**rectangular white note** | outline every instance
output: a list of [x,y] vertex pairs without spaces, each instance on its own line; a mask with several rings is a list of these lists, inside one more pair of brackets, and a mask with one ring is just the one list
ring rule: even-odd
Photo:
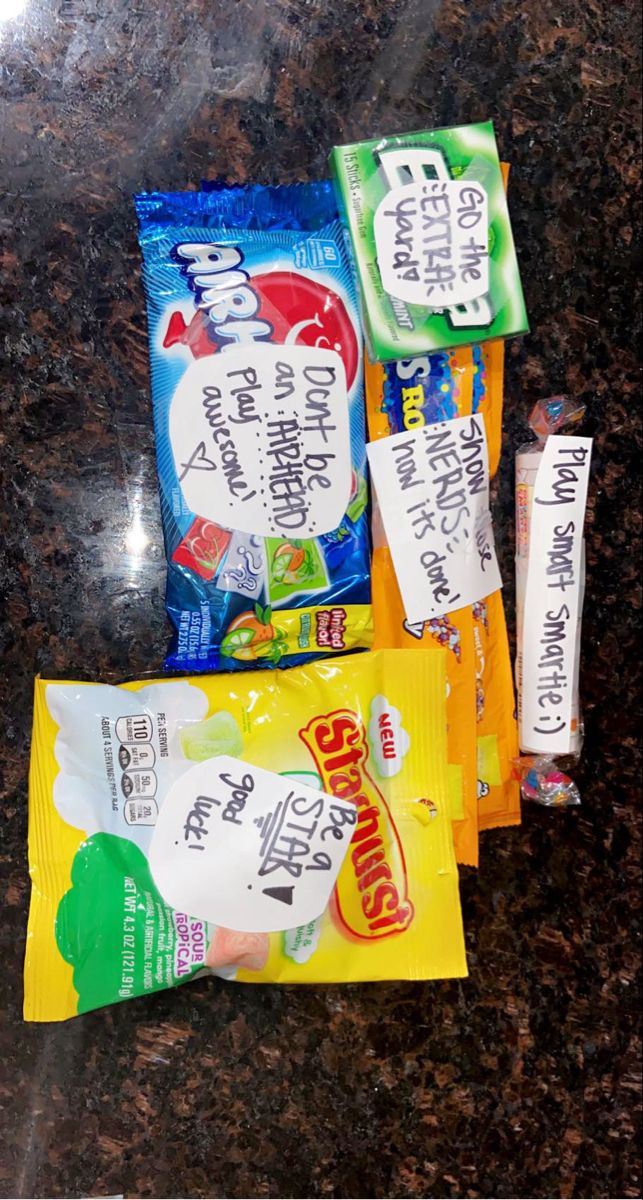
[[583,531],[592,446],[592,438],[555,435],[547,439],[540,460],[534,486],[529,523],[529,544],[521,638],[521,667],[519,720],[521,749],[537,753],[564,754],[572,752],[577,731],[573,726],[573,702],[576,683],[583,562]]
[[502,586],[496,555],[489,505],[489,476],[488,453],[484,421],[479,414],[424,426],[413,432],[403,432],[369,444],[366,451],[407,619],[411,624],[420,623],[481,600]]

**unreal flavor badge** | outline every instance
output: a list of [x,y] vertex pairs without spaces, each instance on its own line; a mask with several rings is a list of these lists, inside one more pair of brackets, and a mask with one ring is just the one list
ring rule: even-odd
[[416,355],[525,332],[528,325],[492,122],[414,133],[334,148],[330,159],[339,202],[350,233],[359,277],[366,334],[371,359],[378,362],[408,358]]

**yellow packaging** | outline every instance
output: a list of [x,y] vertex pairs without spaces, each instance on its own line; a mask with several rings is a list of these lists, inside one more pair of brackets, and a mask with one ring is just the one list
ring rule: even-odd
[[[520,824],[520,785],[514,777],[514,762],[518,753],[518,740],[513,683],[505,618],[501,591],[473,607],[473,626],[477,663],[478,781],[479,830]],[[495,339],[479,348],[482,385],[474,390],[479,398],[478,409],[484,416],[488,445],[490,478],[494,478],[499,465],[502,441],[502,420],[504,341]],[[509,165],[502,163],[501,168],[506,189],[509,175]]]
[[[25,1019],[38,1021],[61,1020],[103,1005],[177,985],[207,970],[243,982],[314,983],[465,976],[466,964],[447,790],[446,712],[446,653],[390,650],[320,661],[288,671],[134,682],[118,686],[36,681],[29,793],[29,860],[32,888],[25,962]],[[222,929],[173,910],[158,892],[147,861],[156,816],[172,783],[192,766],[224,753],[321,788],[355,804],[358,819],[326,912],[305,926],[269,934]]]

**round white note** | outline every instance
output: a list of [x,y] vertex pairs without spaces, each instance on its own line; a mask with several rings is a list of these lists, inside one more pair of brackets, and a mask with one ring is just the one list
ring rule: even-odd
[[336,351],[317,347],[256,344],[234,348],[198,359],[187,368],[176,389],[170,409],[169,432],[176,472],[186,504],[194,513],[224,526],[264,536],[316,537],[338,528],[350,499],[351,481],[350,435],[346,379],[343,361]]
[[291,779],[225,755],[196,764],[171,787],[158,816],[149,852],[149,864],[156,886],[168,905],[202,920],[244,932],[271,932],[285,930],[315,920],[326,909],[357,820],[356,806]]
[[378,265],[384,290],[405,303],[435,309],[466,304],[486,295],[489,285],[488,250],[488,204],[486,191],[480,183],[470,180],[426,179],[391,189],[379,204],[374,216],[374,232]]

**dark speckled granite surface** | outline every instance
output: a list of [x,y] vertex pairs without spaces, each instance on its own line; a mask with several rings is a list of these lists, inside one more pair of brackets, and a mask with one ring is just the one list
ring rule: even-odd
[[[138,5],[119,0],[29,0],[13,20],[0,3],[3,139],[4,384],[1,401],[3,649],[1,1114],[6,1138],[0,1160],[0,1189],[5,1196],[125,1196],[636,1197],[641,1194],[639,1153],[639,853],[637,719],[639,497],[636,466],[640,405],[636,355],[639,4],[632,0],[363,0],[187,0]],[[469,981],[299,990],[242,988],[209,981],[48,1028],[21,1025],[21,972],[27,901],[25,790],[33,672],[116,678],[159,666],[165,645],[164,581],[149,402],[144,311],[130,192],[147,187],[180,188],[204,175],[268,182],[320,177],[331,143],[387,132],[488,118],[494,118],[501,150],[513,165],[510,201],[533,333],[508,347],[505,450],[497,523],[507,579],[511,577],[511,454],[533,400],[564,388],[586,400],[596,453],[588,523],[588,580],[583,678],[588,743],[579,773],[584,807],[564,814],[527,808],[522,829],[484,836],[480,872],[464,874],[462,889],[471,976]]]

